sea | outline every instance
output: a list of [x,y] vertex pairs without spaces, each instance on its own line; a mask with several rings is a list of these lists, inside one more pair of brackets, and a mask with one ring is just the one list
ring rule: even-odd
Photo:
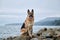
[[[0,26],[0,38],[6,38],[12,36],[12,37],[16,36],[20,36],[20,32],[21,34],[20,29],[22,25],[3,25],[5,26]],[[60,26],[38,26],[34,25],[33,28],[33,33],[37,33],[40,29],[47,28],[59,28]]]

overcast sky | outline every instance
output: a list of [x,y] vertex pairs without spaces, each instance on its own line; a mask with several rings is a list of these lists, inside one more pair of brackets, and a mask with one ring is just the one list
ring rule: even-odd
[[[59,17],[60,15],[60,0],[0,0],[0,19],[5,19],[4,18],[8,19],[6,18],[10,19],[14,19],[15,21],[14,22],[18,20],[22,21],[20,20],[24,20],[23,19],[26,18],[27,13],[27,9],[31,9],[29,10],[34,9],[35,16],[35,20],[38,21],[42,18],[46,17],[50,17],[54,16]],[[38,18],[38,19],[37,20],[37,18]],[[3,21],[4,21],[5,20],[3,20]],[[20,19],[20,18],[21,18],[21,19]]]

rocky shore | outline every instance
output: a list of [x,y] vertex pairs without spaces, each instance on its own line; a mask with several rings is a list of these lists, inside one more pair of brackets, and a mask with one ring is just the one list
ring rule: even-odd
[[33,33],[33,37],[31,39],[29,36],[23,35],[14,37],[2,38],[4,39],[0,38],[0,40],[60,40],[60,28],[48,28],[50,29],[44,28],[44,29],[40,29],[37,33]]

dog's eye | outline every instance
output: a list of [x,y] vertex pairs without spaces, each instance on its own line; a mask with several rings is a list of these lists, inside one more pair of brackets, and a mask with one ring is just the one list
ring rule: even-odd
[[28,13],[29,16],[31,13]]
[[28,12],[28,16],[30,13],[31,12]]

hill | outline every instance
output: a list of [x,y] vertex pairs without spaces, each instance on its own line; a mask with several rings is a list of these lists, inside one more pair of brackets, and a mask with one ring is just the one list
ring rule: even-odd
[[60,26],[60,17],[50,17],[46,18],[42,20],[35,23],[35,25],[40,26]]
[[[60,26],[60,17],[48,17],[42,20],[34,23],[36,24],[33,25],[38,26]],[[24,23],[12,23],[10,24],[5,24],[8,25],[22,25]]]

